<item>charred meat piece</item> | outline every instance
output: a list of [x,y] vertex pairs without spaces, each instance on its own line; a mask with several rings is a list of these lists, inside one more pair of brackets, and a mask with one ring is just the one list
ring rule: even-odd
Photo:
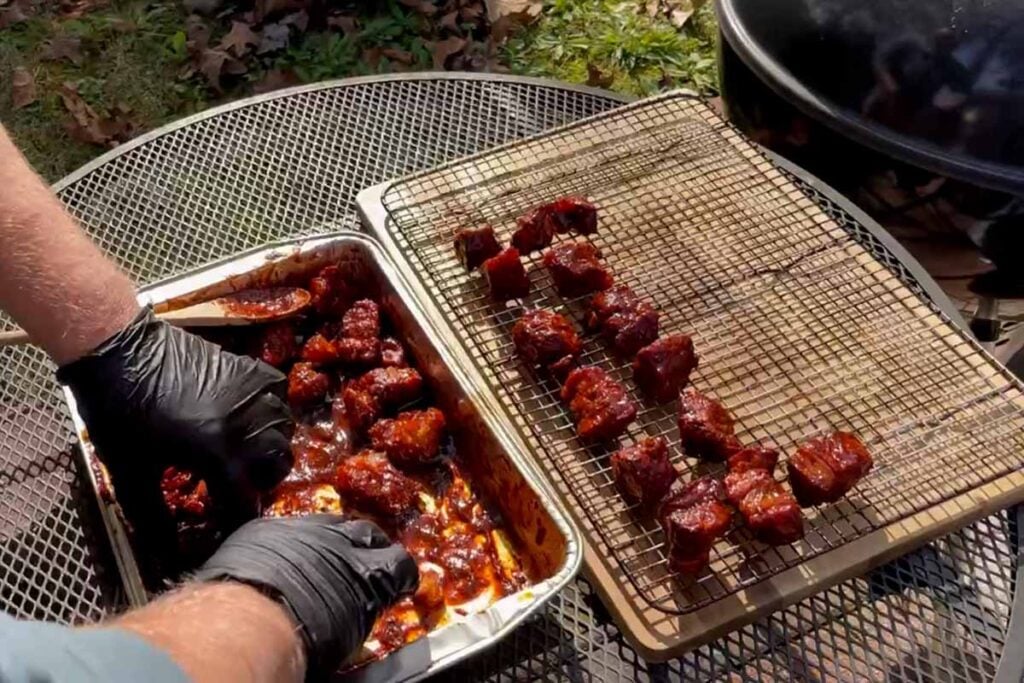
[[493,257],[485,261],[482,267],[492,298],[498,301],[506,301],[510,299],[526,297],[529,292],[530,283],[520,258],[519,251],[514,247],[510,247]]
[[257,357],[262,361],[270,365],[280,368],[295,357],[298,350],[293,325],[285,320],[264,326],[259,335],[257,343]]
[[780,545],[794,542],[803,536],[803,522],[801,510],[795,498],[765,469],[754,468],[728,474],[724,480],[729,500],[733,503],[755,538],[770,545]]
[[378,339],[369,338],[343,337],[333,342],[337,355],[337,360],[343,363],[353,365],[372,365],[377,363],[381,356],[381,343]]
[[214,515],[214,507],[205,483],[198,475],[188,471],[170,467],[164,470],[160,482],[160,488],[165,508],[174,526],[177,559],[185,566],[202,561],[213,552],[222,539],[222,534]]
[[517,219],[517,228],[511,239],[512,246],[519,250],[520,254],[526,254],[543,249],[551,244],[553,233],[553,229],[547,217],[547,211],[545,207],[538,207]]
[[344,313],[353,297],[350,289],[340,268],[335,265],[328,265],[321,269],[317,275],[310,280],[308,288],[311,295],[311,303],[314,309],[319,313],[326,316],[339,317]]
[[581,241],[562,244],[550,249],[544,254],[543,263],[548,270],[559,294],[565,297],[575,297],[607,289],[613,285],[613,278],[599,260],[600,252],[596,247],[588,242]]
[[287,393],[289,401],[293,406],[300,407],[308,406],[324,399],[330,387],[330,379],[327,374],[317,371],[311,362],[298,362],[293,365],[288,375],[288,386]]
[[397,407],[415,400],[422,394],[423,384],[422,377],[416,369],[408,368],[384,367],[371,370],[348,384],[342,392],[342,400],[347,418],[352,427],[360,432],[370,427],[380,416],[385,409]]
[[692,371],[697,367],[698,361],[691,338],[687,335],[680,333],[660,338],[639,350],[632,365],[634,380],[642,391],[658,403],[666,403],[677,398],[681,389],[686,386]]
[[571,195],[562,197],[542,207],[551,228],[555,233],[563,233],[572,232],[582,235],[594,234],[597,230],[597,208],[584,197]]
[[636,416],[636,407],[623,386],[602,369],[594,366],[587,366],[570,371],[561,391],[561,398],[568,403],[576,421],[578,435],[585,441],[597,442],[611,440],[621,435]]
[[642,510],[653,511],[668,492],[678,475],[670,461],[666,441],[660,437],[644,438],[636,445],[623,448],[613,453],[610,459],[614,480],[622,496],[631,503],[638,504]]
[[734,419],[727,409],[720,403],[693,388],[687,388],[680,395],[680,408],[678,422],[681,441],[684,448],[693,455],[715,461],[722,461],[741,447],[734,433]]
[[546,367],[548,371],[554,379],[563,384],[571,370],[576,367],[579,358],[575,355],[566,355]]
[[408,363],[406,359],[405,349],[400,342],[396,339],[388,337],[381,340],[380,348],[381,350],[381,365],[385,367],[395,367],[400,368],[407,367]]
[[368,432],[373,448],[386,453],[393,462],[400,466],[413,466],[431,463],[438,458],[445,429],[445,419],[443,413],[434,407],[423,410],[401,412],[395,419],[379,420]]
[[345,313],[342,320],[342,336],[347,338],[366,339],[379,339],[381,328],[379,307],[373,300],[363,299],[354,303]]
[[392,464],[384,454],[368,451],[364,451],[343,461],[338,467],[335,474],[335,486],[344,501],[373,514],[392,519],[397,518],[418,510],[419,495],[424,489],[419,483],[403,474]]
[[801,506],[807,507],[824,503],[835,502],[851,489],[873,467],[873,459],[859,438],[848,432],[837,431],[830,435],[814,439],[803,444],[789,459],[787,465],[791,484],[794,493]]
[[338,361],[339,358],[338,349],[332,341],[320,334],[314,334],[304,343],[301,353],[302,360],[308,362],[319,365],[330,364]]
[[657,337],[660,314],[648,303],[642,300],[627,285],[616,285],[593,296],[586,323],[588,328],[599,332],[620,356],[631,357],[642,347],[654,341]]
[[739,473],[755,469],[766,470],[769,474],[774,472],[779,456],[777,450],[758,445],[743,448],[728,457],[727,464],[729,473]]
[[455,248],[459,259],[468,272],[480,266],[483,262],[499,253],[501,248],[495,235],[493,227],[487,225],[477,228],[466,228],[456,231]]
[[531,365],[549,366],[566,358],[576,356],[581,351],[582,345],[573,325],[563,315],[544,309],[526,310],[512,328],[512,337],[518,353],[522,359]]
[[704,477],[685,484],[677,483],[663,501],[659,509],[659,521],[666,535],[670,569],[681,574],[692,575],[699,573],[708,564],[710,551],[716,541],[728,531],[732,522],[732,510],[725,502],[725,491],[721,482],[709,477]]

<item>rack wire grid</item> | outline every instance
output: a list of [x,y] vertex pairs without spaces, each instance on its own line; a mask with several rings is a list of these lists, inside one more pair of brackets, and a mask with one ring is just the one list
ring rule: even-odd
[[[242,102],[179,122],[125,146],[59,183],[58,194],[97,242],[142,283],[162,278],[276,239],[315,232],[324,224],[356,226],[354,199],[361,188],[620,106],[612,96],[529,79],[454,74],[377,79],[327,84]],[[497,646],[443,677],[450,680],[611,682],[616,681],[886,681],[971,683],[992,678],[1005,645],[1018,563],[1016,518],[999,512],[866,575],[837,585],[668,664],[650,666],[628,646],[583,578]],[[114,565],[73,454],[65,447],[73,433],[50,362],[34,347],[0,348],[0,609],[15,616],[71,623],[94,621],[125,607]],[[917,291],[923,291],[909,270],[842,209],[809,185],[799,186]]]
[[[705,104],[688,95],[671,95],[632,105],[586,122],[395,182],[382,193],[391,232],[487,380],[519,425],[540,447],[542,464],[557,473],[641,597],[652,607],[674,615],[693,611],[819,555],[1019,468],[1024,456],[1024,398],[1020,383],[888,269],[881,245],[860,243],[857,232],[827,213]],[[701,361],[690,383],[723,401],[737,417],[737,434],[747,443],[759,442],[789,453],[809,438],[838,428],[859,434],[875,457],[876,467],[842,502],[806,511],[806,536],[794,545],[773,547],[755,541],[742,526],[715,545],[709,570],[694,578],[672,574],[664,536],[656,521],[640,516],[616,492],[607,457],[621,444],[588,446],[580,442],[556,381],[533,371],[517,358],[509,332],[526,307],[557,310],[582,324],[589,297],[565,299],[556,292],[537,252],[526,257],[532,288],[528,298],[507,303],[494,303],[481,274],[465,272],[453,249],[453,234],[461,227],[489,224],[506,243],[520,216],[537,206],[568,194],[588,196],[599,208],[599,230],[590,238],[619,284],[626,284],[661,310],[662,332],[691,334]],[[640,409],[622,444],[659,434],[673,446],[673,461],[689,476],[724,474],[724,467],[690,459],[678,446],[677,406],[645,403],[630,379],[630,359],[616,358],[595,334],[585,334],[581,364],[602,366],[630,388]],[[582,238],[559,235],[555,243]]]

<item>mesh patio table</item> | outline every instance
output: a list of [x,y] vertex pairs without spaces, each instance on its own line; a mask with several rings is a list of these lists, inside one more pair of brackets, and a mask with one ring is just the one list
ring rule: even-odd
[[[607,92],[527,78],[464,74],[418,74],[352,79],[303,87],[236,102],[177,122],[136,139],[80,169],[55,185],[59,196],[101,246],[142,284],[177,274],[204,263],[278,239],[358,227],[354,199],[359,189],[621,105],[623,100]],[[993,515],[868,574],[833,587],[670,663],[651,664],[638,657],[619,633],[585,579],[579,579],[498,646],[441,675],[450,679],[610,681],[624,680],[979,681],[999,676],[1020,682],[1020,657],[1003,647],[1017,636],[1014,601],[1019,562],[1017,510],[1007,510]],[[0,608],[17,616],[77,623],[99,619],[124,605],[115,567],[70,445],[72,429],[48,360],[35,348],[0,348]],[[899,276],[956,319],[957,313],[921,267],[868,217],[803,171],[777,160],[794,175],[802,189],[865,243],[881,243],[899,259],[888,264]]]

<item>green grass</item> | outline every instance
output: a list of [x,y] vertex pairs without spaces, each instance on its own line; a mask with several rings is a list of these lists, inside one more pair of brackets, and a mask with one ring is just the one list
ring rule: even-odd
[[553,0],[546,3],[540,20],[508,41],[504,49],[504,57],[514,73],[549,77],[576,83],[588,83],[591,68],[610,81],[608,88],[640,97],[674,87],[689,87],[708,95],[717,90],[715,59],[715,19],[709,1],[680,31],[664,18],[650,18],[636,1],[608,0]]
[[[84,99],[101,115],[119,105],[129,107],[140,133],[234,97],[245,96],[271,69],[287,69],[306,82],[399,70],[420,70],[434,68],[429,43],[441,35],[430,21],[392,0],[350,5],[350,11],[359,17],[359,31],[349,37],[338,31],[293,36],[293,44],[283,51],[248,58],[249,72],[241,77],[225,77],[226,93],[211,92],[199,74],[183,81],[178,77],[190,58],[185,46],[185,13],[179,0],[115,0],[77,19],[62,18],[50,9],[0,33],[0,119],[40,173],[53,182],[103,152],[103,147],[73,139],[64,128],[69,117],[59,96],[61,83],[73,82]],[[547,0],[540,20],[511,38],[500,50],[501,60],[510,72],[587,83],[592,69],[616,91],[643,96],[671,87],[688,86],[707,94],[716,91],[714,45],[717,32],[709,3],[680,31],[664,19],[647,17],[640,0]],[[40,100],[22,110],[13,110],[9,86],[12,70],[24,66],[34,73]],[[82,64],[41,60],[46,41],[63,35],[81,38]],[[231,16],[225,15],[214,29],[213,46],[228,28]],[[480,42],[483,28],[463,23],[462,32]],[[399,62],[382,53],[394,49]],[[231,4],[232,11],[243,11],[243,4]],[[58,4],[47,0],[47,8]]]

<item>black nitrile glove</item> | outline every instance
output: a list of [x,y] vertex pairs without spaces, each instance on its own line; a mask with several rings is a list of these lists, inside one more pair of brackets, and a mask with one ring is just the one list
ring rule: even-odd
[[292,462],[288,435],[292,419],[283,398],[287,379],[277,370],[254,359],[232,354],[196,336],[157,320],[150,310],[144,310],[125,328],[84,357],[58,369],[58,380],[71,388],[91,439],[110,473],[120,502],[134,521],[155,519],[166,527],[166,513],[160,511],[159,479],[165,467],[174,466],[194,472],[205,480],[213,500],[224,511],[229,527],[257,514],[259,492],[272,488],[288,473]]
[[372,522],[347,520],[338,515],[320,514],[306,517],[283,519],[262,519],[251,521],[233,533],[193,577],[197,581],[235,580],[268,590],[273,597],[280,599],[300,628],[307,655],[307,680],[318,680],[332,674],[343,661],[355,653],[368,636],[378,613],[403,594],[415,591],[418,580],[416,561],[399,545],[393,544]]

